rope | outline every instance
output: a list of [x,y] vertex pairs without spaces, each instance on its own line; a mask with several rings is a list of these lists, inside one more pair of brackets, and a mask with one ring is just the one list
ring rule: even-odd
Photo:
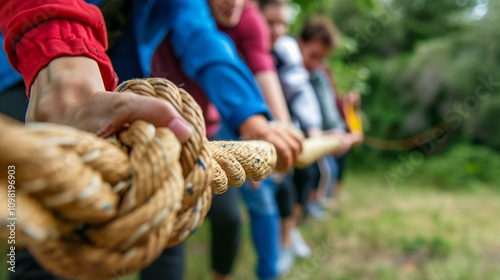
[[[68,278],[101,279],[111,278],[118,273],[126,274],[142,269],[156,259],[166,247],[175,245],[187,239],[202,223],[210,207],[213,193],[222,193],[227,190],[228,185],[241,186],[247,177],[253,180],[261,180],[269,176],[275,167],[277,159],[274,146],[262,141],[230,142],[223,141],[209,142],[205,136],[204,122],[200,108],[188,93],[164,79],[154,78],[142,80],[131,80],[121,84],[116,91],[132,91],[138,94],[162,98],[170,102],[194,128],[194,134],[182,145],[168,128],[157,128],[142,120],[135,121],[125,130],[109,139],[102,139],[92,134],[69,127],[45,123],[29,124],[25,127],[0,117],[0,188],[0,201],[8,201],[7,166],[15,166],[15,192],[17,227],[17,241],[24,239],[27,247],[41,265],[52,274]],[[14,214],[2,206],[0,218],[3,223]]]

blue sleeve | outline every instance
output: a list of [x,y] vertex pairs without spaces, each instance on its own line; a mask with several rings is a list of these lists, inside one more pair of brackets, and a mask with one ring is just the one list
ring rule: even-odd
[[[23,81],[22,77],[11,65],[8,60],[8,59],[3,47],[0,49],[0,94],[6,90],[10,87],[14,85]],[[4,40],[2,35],[0,33],[0,42],[1,46],[3,46]]]
[[232,41],[228,36],[218,31],[207,4],[205,0],[190,1],[182,0],[169,0],[170,5],[171,43],[176,54],[182,62],[182,67],[186,74],[199,83],[209,99],[218,109],[224,121],[232,131],[237,131],[239,127],[248,117],[258,114],[264,114],[269,118],[269,113],[267,107],[251,72],[240,58]]

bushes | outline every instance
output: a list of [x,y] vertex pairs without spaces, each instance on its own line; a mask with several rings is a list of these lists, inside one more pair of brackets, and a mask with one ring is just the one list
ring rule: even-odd
[[490,184],[500,189],[500,153],[485,147],[479,146],[475,146],[468,144],[456,144],[446,152],[440,155],[433,156],[427,159],[418,172],[425,177],[441,186],[449,188],[457,188],[479,183],[486,184]]

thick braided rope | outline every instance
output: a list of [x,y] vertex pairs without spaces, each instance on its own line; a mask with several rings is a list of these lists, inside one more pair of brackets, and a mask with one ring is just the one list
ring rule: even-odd
[[[10,166],[15,166],[15,192],[16,206],[15,213],[9,212],[4,206],[0,211],[1,221],[7,223],[9,216],[17,218],[17,241],[24,240],[26,245],[43,267],[54,274],[75,279],[104,279],[137,271],[152,262],[165,248],[186,240],[202,223],[211,205],[212,193],[223,193],[229,185],[240,186],[248,177],[254,180],[260,180],[269,176],[276,165],[276,152],[271,144],[260,141],[234,142],[209,142],[206,138],[202,112],[190,95],[167,80],[155,78],[128,81],[118,86],[117,91],[132,91],[138,94],[162,98],[169,101],[194,128],[194,133],[188,141],[181,145],[169,129],[159,128],[140,120],[134,122],[124,131],[109,139],[101,139],[92,134],[64,126],[40,123],[30,124],[24,127],[0,117],[0,169],[5,171]],[[0,174],[0,201],[6,206],[9,196],[6,171]]]

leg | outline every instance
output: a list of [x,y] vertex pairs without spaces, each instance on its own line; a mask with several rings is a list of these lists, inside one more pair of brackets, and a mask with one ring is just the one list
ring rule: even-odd
[[278,271],[280,275],[283,275],[292,269],[294,262],[294,253],[292,245],[292,233],[295,226],[295,223],[293,215],[293,211],[296,198],[295,189],[293,185],[292,174],[286,174],[282,181],[277,184],[277,191],[276,198],[281,218],[281,246],[278,264]]
[[140,272],[141,280],[182,280],[184,275],[184,251],[185,243],[181,243],[181,244],[165,249],[159,257],[152,263],[147,267]]
[[295,191],[291,174],[287,174],[282,181],[277,184],[277,189],[276,198],[281,220],[281,239],[283,248],[291,248],[291,238],[290,234],[294,226],[293,215],[293,211],[296,198],[295,197]]
[[211,224],[211,232],[212,236],[211,253],[212,267],[215,276],[214,279],[219,280],[228,279],[231,272],[240,246],[241,236],[241,218],[238,203],[238,191],[234,188],[230,187],[226,192],[220,195],[215,195],[213,199],[211,208],[208,214]]
[[331,196],[339,198],[341,194],[342,188],[342,187],[341,183],[343,178],[345,167],[346,162],[346,158],[347,154],[344,155],[338,158],[336,158],[337,167],[338,169],[336,187],[334,192],[332,192]]
[[340,172],[338,163],[337,159],[333,156],[329,156],[326,158],[331,176],[330,183],[324,195],[326,198],[331,197],[332,197],[335,192],[339,178],[340,178]]
[[297,192],[294,210],[293,227],[291,233],[292,249],[296,256],[303,258],[309,257],[312,253],[310,248],[303,238],[297,226],[300,220],[303,218],[305,205],[308,201],[311,190],[318,184],[319,178],[319,170],[316,164],[315,164],[303,169],[296,169],[293,178],[293,184]]
[[240,190],[249,210],[251,227],[251,234],[258,257],[257,272],[259,279],[271,279],[277,277],[278,273],[277,269],[277,265],[280,243],[279,215],[276,203],[274,187],[271,180],[267,179],[261,183],[258,189],[252,189],[246,184],[240,188]]
[[310,166],[303,169],[296,169],[293,178],[296,189],[297,197],[297,202],[294,213],[295,218],[298,223],[303,217],[306,204],[308,202],[309,196],[312,190],[318,185],[319,181],[319,169],[316,163]]
[[318,167],[320,172],[319,181],[316,194],[318,196],[313,199],[320,199],[326,196],[326,195],[329,191],[329,188],[333,179],[333,174],[331,174],[330,166],[327,157],[323,157],[316,163],[318,163]]

